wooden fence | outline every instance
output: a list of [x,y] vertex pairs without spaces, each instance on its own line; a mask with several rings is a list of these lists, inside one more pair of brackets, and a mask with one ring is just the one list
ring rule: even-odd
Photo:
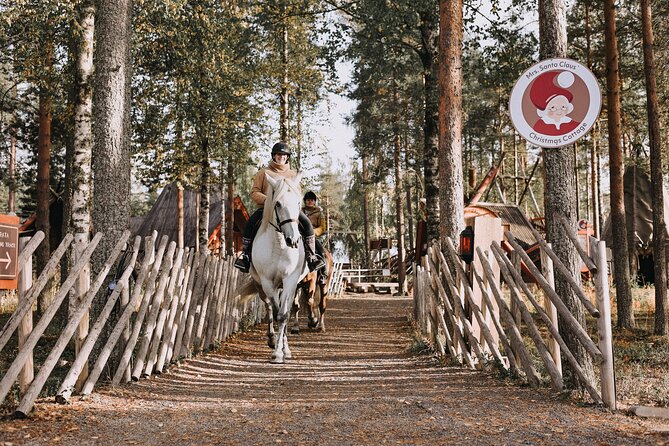
[[[25,416],[32,410],[35,401],[81,323],[87,324],[90,305],[104,284],[109,283],[105,304],[92,327],[77,345],[75,358],[57,393],[56,402],[66,403],[75,391],[84,396],[91,393],[104,371],[112,366],[111,355],[116,350],[115,372],[111,381],[114,385],[161,373],[174,361],[208,350],[239,329],[243,317],[252,325],[264,317],[264,305],[256,298],[243,304],[233,298],[241,276],[234,267],[232,258],[224,259],[191,249],[179,249],[163,235],[159,242],[157,233],[145,238],[141,252],[142,239],[138,237],[129,245],[130,233],[124,233],[94,280],[80,280],[92,255],[102,236],[99,232],[83,250],[38,322],[33,326],[33,305],[57,270],[62,258],[75,238],[67,234],[37,279],[32,284],[31,257],[44,237],[39,231],[23,248],[20,254],[19,300],[17,308],[0,332],[0,352],[8,343],[18,328],[18,353],[0,381],[0,405],[18,380],[21,396],[16,416]],[[35,377],[33,366],[33,350],[68,295],[81,297],[74,303],[70,302],[68,320],[47,358],[41,364]],[[88,363],[96,343],[98,347],[97,360]],[[111,323],[110,316],[115,309],[117,317]],[[116,274],[109,274],[118,262]]]
[[[542,378],[530,355],[530,349],[520,332],[527,333],[538,354],[553,387],[560,392],[563,388],[561,362],[563,354],[594,402],[615,409],[616,405],[612,344],[610,306],[605,242],[589,237],[591,258],[587,256],[575,237],[572,241],[593,277],[597,306],[593,305],[543,238],[535,231],[534,235],[541,247],[543,272],[539,270],[516,241],[511,233],[506,233],[507,240],[519,257],[517,262],[511,262],[498,242],[493,242],[488,250],[476,249],[480,265],[472,264],[471,273],[467,272],[450,239],[445,253],[450,259],[450,264],[437,246],[429,248],[427,265],[417,268],[414,279],[414,315],[420,330],[430,340],[441,355],[450,355],[454,360],[471,368],[477,368],[492,362],[517,378],[523,375],[529,385],[535,387],[541,384]],[[554,271],[565,277],[589,314],[597,320],[598,345],[594,342],[554,290]],[[600,387],[596,388],[563,340],[559,328],[569,331],[589,354],[600,373]],[[529,268],[544,296],[543,306],[521,276],[520,261]],[[497,270],[508,287],[508,299],[502,291]],[[473,291],[476,284],[483,299],[477,303]],[[537,324],[527,302],[541,321]],[[539,330],[543,326],[549,334],[544,338]],[[558,328],[558,313],[563,326]]]

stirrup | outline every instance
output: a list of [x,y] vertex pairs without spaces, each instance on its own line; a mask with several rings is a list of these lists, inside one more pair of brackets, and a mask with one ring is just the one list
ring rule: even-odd
[[239,269],[244,273],[248,273],[250,269],[250,257],[244,252],[243,251],[235,261],[233,266]]
[[325,263],[321,257],[316,254],[313,254],[307,257],[307,263],[309,267],[310,271],[317,271],[325,267]]

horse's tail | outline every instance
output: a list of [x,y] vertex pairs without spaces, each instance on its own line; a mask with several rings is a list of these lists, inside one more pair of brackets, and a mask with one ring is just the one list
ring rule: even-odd
[[241,303],[244,304],[250,300],[258,294],[255,282],[249,274],[244,280],[236,289],[235,296],[239,298]]

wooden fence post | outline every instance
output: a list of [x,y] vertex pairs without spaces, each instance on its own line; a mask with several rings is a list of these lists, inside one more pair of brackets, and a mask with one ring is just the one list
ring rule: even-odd
[[[555,289],[555,285],[553,261],[551,257],[546,254],[543,248],[540,247],[541,259],[541,263],[543,267],[543,272],[546,280],[552,289]],[[562,375],[561,353],[559,344],[553,336],[549,334],[549,350],[556,366],[556,370]],[[543,305],[546,312],[555,328],[559,330],[559,326],[557,309],[545,292]],[[548,244],[549,249],[552,249],[550,244]]]
[[[32,265],[32,256],[28,256],[25,261],[18,277],[18,298],[19,306],[28,298],[27,293],[32,286],[32,276],[33,272]],[[33,321],[32,304],[29,309],[21,320],[18,332],[18,347],[20,351],[25,343],[33,328]],[[23,368],[19,376],[19,385],[21,394],[24,394],[30,383],[34,377],[34,364],[32,351],[30,352]],[[20,252],[24,252],[29,240],[24,237],[19,239],[19,246]]]
[[608,268],[606,256],[606,243],[603,241],[598,241],[594,237],[590,237],[591,251],[597,267],[597,271],[593,274],[595,283],[597,307],[600,313],[600,317],[598,320],[599,344],[599,348],[602,354],[602,361],[600,366],[601,374],[601,393],[604,404],[612,410],[616,410],[616,398],[613,353],[610,300],[608,278]]

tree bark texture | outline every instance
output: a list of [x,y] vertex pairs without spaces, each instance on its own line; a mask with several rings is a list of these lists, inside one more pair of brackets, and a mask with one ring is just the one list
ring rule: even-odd
[[616,33],[615,0],[604,0],[605,40],[607,79],[607,103],[609,143],[610,177],[610,201],[613,243],[613,261],[615,277],[617,312],[617,327],[622,328],[632,328],[634,323],[629,266],[629,258],[627,234],[627,225],[625,212],[623,178],[624,168],[621,128],[620,78],[619,71],[619,57]]
[[[50,183],[50,170],[51,134],[52,112],[52,101],[49,93],[44,89],[40,94],[38,108],[38,143],[37,166],[37,197],[36,220],[36,230],[44,232],[45,236],[43,241],[36,250],[36,259],[37,275],[39,275],[45,267],[50,257],[50,223],[49,219]],[[38,298],[38,312],[45,310],[44,292]],[[51,57],[49,53],[45,59],[49,65]]]
[[655,290],[655,323],[654,334],[664,336],[669,335],[669,328],[667,324],[667,280],[666,247],[666,226],[664,218],[664,190],[662,168],[663,164],[662,157],[657,88],[654,51],[653,47],[654,41],[650,0],[641,0],[641,8],[643,39],[644,65],[647,100],[647,109],[649,133],[651,181],[652,187],[653,222],[653,247]]
[[440,236],[440,202],[439,189],[440,185],[439,158],[439,111],[438,94],[439,64],[438,60],[439,46],[439,14],[436,8],[426,7],[421,13],[421,21],[420,30],[422,38],[422,48],[420,54],[423,70],[425,111],[424,124],[424,157],[423,161],[427,220],[427,231],[428,241],[438,240]]
[[[578,218],[575,199],[576,191],[575,167],[576,163],[575,153],[572,147],[566,147],[543,150],[545,174],[545,216],[547,239],[555,253],[569,270],[576,283],[580,285],[580,259],[576,250],[565,231],[570,229],[576,237],[576,222]],[[567,51],[566,10],[564,0],[539,0],[540,59],[566,57]],[[591,358],[576,336],[569,330],[565,330],[566,324],[560,323],[561,335],[582,369],[589,382],[594,383],[594,371]],[[580,324],[585,328],[585,317],[583,305],[574,293],[569,283],[559,274],[555,279],[555,290]],[[563,360],[564,382],[567,387],[574,388],[579,387],[578,379],[568,362]],[[563,217],[573,224],[567,229],[560,223]]]
[[288,28],[286,12],[286,0],[282,0],[280,8],[283,22],[280,28],[282,33],[281,40],[281,60],[283,73],[283,77],[280,95],[280,140],[288,143],[289,133],[289,98],[288,77],[289,73],[288,58]]
[[[94,231],[104,233],[92,259],[93,272],[99,271],[111,253],[115,244],[129,224],[130,162],[130,134],[131,22],[132,0],[108,0],[97,3],[94,91],[93,103],[94,123],[94,140],[92,165],[94,180],[93,207],[92,216]],[[104,304],[105,293],[99,293],[92,305],[92,314],[97,315]]]
[[[396,232],[397,236],[397,257],[398,279],[398,292],[402,295],[407,294],[406,279],[405,254],[406,250],[405,245],[405,226],[404,211],[402,203],[403,185],[403,178],[401,164],[401,140],[398,125],[399,120],[395,120],[393,141],[394,145],[394,165],[395,187]],[[395,97],[396,101],[400,99],[397,94]]]
[[[17,141],[15,124],[16,126],[16,114],[12,112],[9,130],[9,136],[10,140],[9,145],[8,174],[8,196],[7,209],[8,213],[16,213],[16,193],[17,189],[16,172],[16,153]],[[17,89],[15,85],[12,89],[12,98],[15,103],[17,100]]]
[[209,231],[208,233],[209,221],[210,197],[210,185],[209,146],[209,142],[206,137],[200,144],[200,182],[199,207],[198,220],[199,218],[198,231],[199,245],[202,252],[209,252],[208,245]]
[[461,0],[452,1],[440,0],[440,24],[441,28],[440,41],[439,82],[440,89],[439,104],[439,197],[441,246],[446,247],[446,237],[451,237],[457,246],[459,242],[459,235],[464,225],[464,191],[462,157],[462,49],[463,27],[463,4]]

